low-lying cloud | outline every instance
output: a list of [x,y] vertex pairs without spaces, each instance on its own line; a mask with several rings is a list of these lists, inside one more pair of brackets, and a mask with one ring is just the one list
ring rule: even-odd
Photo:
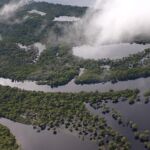
[[95,45],[99,45],[109,43],[114,43],[132,41],[139,37],[150,37],[150,0],[96,0],[96,1],[93,7],[88,10],[82,21],[82,24],[84,32],[84,36],[86,39],[87,44]]
[[14,17],[17,11],[24,6],[30,2],[30,0],[13,0],[7,4],[4,5],[0,10],[0,21],[7,21],[13,17]]

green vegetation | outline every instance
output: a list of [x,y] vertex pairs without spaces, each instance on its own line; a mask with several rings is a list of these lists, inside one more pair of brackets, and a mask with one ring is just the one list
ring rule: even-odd
[[[142,77],[149,77],[150,75],[150,49],[147,49],[142,52],[140,52],[136,54],[130,55],[129,57],[125,57],[121,59],[113,60],[106,59],[98,60],[97,62],[93,60],[93,64],[98,64],[93,66],[93,68],[85,66],[86,71],[79,77],[76,78],[76,83],[79,84],[86,84],[103,82],[110,81],[114,83],[118,81],[123,81],[136,79]],[[104,66],[109,66],[109,68],[107,67]],[[91,63],[89,62],[88,62],[89,64]]]
[[[2,36],[2,40],[0,42],[0,76],[14,80],[36,80],[40,84],[47,84],[52,86],[52,87],[66,84],[74,78],[77,84],[87,84],[105,82],[109,81],[113,82],[135,79],[141,77],[146,77],[150,76],[150,63],[149,59],[150,51],[149,49],[122,59],[116,60],[103,59],[99,60],[86,60],[73,56],[71,51],[73,44],[64,44],[63,42],[57,43],[58,39],[63,37],[64,33],[64,29],[69,29],[72,23],[53,22],[53,18],[60,16],[75,16],[80,17],[85,13],[86,9],[85,7],[78,7],[58,5],[51,4],[44,2],[33,2],[25,7],[18,11],[16,15],[16,19],[20,20],[19,23],[10,23],[0,22],[0,35]],[[39,52],[32,45],[36,42],[41,42],[46,44],[46,50],[42,54],[36,63],[35,61]],[[35,9],[46,13],[45,17],[37,14],[30,14],[27,12]],[[27,46],[30,46],[29,50],[22,49],[18,47],[16,43],[20,43]],[[81,67],[85,69],[82,75],[78,77],[79,73]],[[49,43],[48,40],[49,38],[54,40]],[[25,17],[27,19],[22,19]]]
[[[105,64],[101,59],[101,61],[89,60],[83,60],[79,58],[73,56],[70,50],[72,48],[66,45],[61,44],[57,46],[51,46],[44,51],[41,55],[37,62],[34,62],[37,56],[37,52],[36,49],[32,48],[26,52],[24,49],[20,49],[17,45],[10,42],[1,41],[0,44],[0,67],[1,65],[0,74],[1,77],[10,78],[14,80],[34,80],[41,84],[47,84],[53,86],[57,86],[66,84],[75,77],[76,77],[75,83],[80,84],[86,84],[104,82],[111,81],[113,82],[125,80],[135,79],[139,77],[145,77],[149,76],[149,62],[145,67],[137,68],[138,67],[128,69],[124,66],[126,61],[121,63],[122,65],[118,66],[120,63],[120,61],[117,66],[115,70],[115,62],[108,61],[106,65],[111,65],[110,69],[106,69],[102,66]],[[81,68],[85,68],[84,72],[79,77],[78,75]],[[145,53],[144,57],[145,57],[149,54],[150,50],[146,50],[142,53]],[[135,99],[130,99],[130,103],[133,104]],[[139,61],[143,58],[140,54],[141,58],[138,57]],[[138,70],[138,72],[134,72],[133,70]],[[13,66],[10,69],[10,65]],[[130,56],[133,60],[132,56]]]
[[17,145],[15,137],[10,133],[9,129],[8,129],[4,126],[0,124],[0,149],[3,150],[18,150],[19,148],[19,146]]
[[150,90],[149,90],[145,92],[144,95],[145,97],[149,97],[150,95]]
[[[39,84],[48,84],[52,86],[56,86],[68,83],[70,80],[74,78],[74,76],[78,75],[79,71],[80,70],[79,65],[73,65],[76,64],[75,59],[68,51],[70,50],[68,47],[64,46],[60,46],[52,47],[43,52],[41,56],[36,64],[34,61],[35,60],[37,56],[37,52],[34,48],[27,51],[23,49],[21,49],[15,44],[7,42],[7,43],[1,41],[0,44],[0,75],[1,77],[10,78],[14,80],[26,80],[26,79],[30,80],[34,80],[38,81]],[[57,53],[59,55],[56,57]]]
[[83,92],[79,93],[53,93],[33,92],[23,91],[18,89],[0,86],[0,116],[16,121],[24,123],[31,124],[36,128],[37,125],[43,130],[48,126],[50,130],[54,130],[54,134],[57,134],[57,128],[64,126],[66,128],[71,131],[76,131],[80,136],[87,137],[97,142],[101,149],[106,143],[104,142],[111,143],[115,143],[115,147],[117,148],[121,146],[122,150],[129,149],[130,147],[129,143],[121,136],[118,133],[108,126],[104,118],[98,116],[92,115],[86,107],[85,103],[93,103],[98,100],[105,99],[103,100],[110,99],[112,97],[118,98],[122,96],[128,98],[135,94],[135,91],[129,90],[122,91],[116,92],[110,92],[104,93],[94,92],[87,93]]
[[[125,117],[127,116],[122,116],[122,115],[115,107],[116,103],[119,103],[128,101],[129,104],[133,104],[140,101],[140,96],[138,96],[139,90],[135,90],[131,92],[130,90],[128,93],[129,94],[128,96],[124,93],[123,95],[123,93],[119,96],[111,95],[111,98],[107,97],[108,98],[101,97],[103,98],[92,101],[89,101],[90,106],[96,111],[93,111],[88,105],[88,107],[92,114],[99,112],[98,113],[100,112],[100,115],[103,115],[107,120],[109,115],[121,126],[126,130],[126,129],[130,128],[136,140],[138,140],[143,143],[146,149],[149,149],[150,137],[150,131],[148,130],[144,130],[139,128],[141,127],[133,121],[130,120]],[[109,149],[114,149],[115,143],[111,142],[109,144]],[[149,96],[149,92],[146,92],[145,95],[147,96]],[[130,105],[127,104],[125,105],[128,105],[127,107]],[[150,97],[146,97],[148,98]],[[111,104],[112,103],[114,104]]]
[[[71,25],[68,23],[65,24],[56,22],[53,21],[54,18],[60,16],[73,16],[80,17],[85,13],[86,9],[85,7],[66,6],[57,4],[51,4],[44,2],[32,2],[18,11],[16,14],[15,18],[11,18],[11,23],[3,22],[0,23],[0,34],[5,42],[6,41],[17,43],[21,43],[27,45],[33,44],[33,43],[41,41],[46,41],[48,37],[51,30],[56,34],[59,33],[56,31],[62,31],[65,25],[66,29]],[[36,14],[30,14],[27,12],[32,10],[37,10],[46,13],[46,14],[47,15],[43,16]],[[5,0],[7,4],[8,0]],[[18,20],[17,22],[15,21]]]
[[46,13],[45,19],[46,18],[47,18],[51,20],[55,19],[54,18],[54,17],[63,16],[72,16],[79,17],[85,14],[85,12],[87,8],[85,7],[70,6],[58,4],[52,4],[45,2],[34,2],[32,3],[26,7],[24,11],[35,10],[33,9],[41,11]]
[[[92,101],[89,101],[90,106],[94,108],[95,109],[97,109],[102,108],[105,113],[110,112],[110,109],[104,105],[111,101],[112,103],[116,103],[126,101],[130,102],[130,99],[133,99],[134,96],[135,100],[138,96],[139,90],[135,89],[137,90],[124,90],[126,91],[119,93],[121,92],[117,92],[109,91],[111,92],[101,94],[101,97],[94,99],[92,97]],[[116,114],[114,110],[112,114],[112,115],[115,114]]]
[[80,67],[79,66],[77,63],[75,58],[69,53],[70,49],[70,47],[69,47],[61,45],[60,46],[52,47],[47,50],[43,52],[36,65],[37,69],[34,73],[33,71],[29,77],[29,79],[30,79],[38,81],[39,84],[48,84],[52,86],[55,86],[62,85],[66,84],[71,80],[77,75],[79,74]]
[[[80,67],[79,68],[78,60],[72,56],[70,49],[72,48],[70,46],[58,45],[54,44],[47,46],[47,50],[43,52],[42,56],[35,63],[38,53],[37,49],[33,47],[32,43],[33,44],[37,42],[41,42],[46,44],[50,32],[54,33],[50,36],[56,35],[60,37],[63,33],[64,26],[67,30],[72,23],[61,23],[53,21],[54,17],[63,16],[61,15],[68,16],[75,16],[79,17],[83,15],[86,10],[86,7],[80,7],[59,5],[51,4],[44,2],[33,2],[28,5],[17,12],[16,17],[20,22],[18,23],[10,23],[0,22],[0,35],[2,36],[2,40],[0,42],[0,76],[2,77],[9,78],[13,80],[36,80],[40,84],[48,84],[54,86],[63,85],[67,83],[77,75],[78,75]],[[37,14],[29,14],[28,11],[32,10],[35,9],[46,13],[45,17]],[[28,50],[22,49],[16,44],[19,43],[30,47]],[[30,16],[24,20],[23,18],[27,16]],[[56,38],[55,42],[57,40],[57,36]]]
[[150,142],[149,139],[150,141],[150,131],[149,130],[145,130],[143,131],[139,131],[135,132],[135,136],[137,140],[138,139],[142,142]]
[[[60,16],[73,16],[80,17],[85,13],[86,9],[85,7],[80,8],[78,7],[58,5],[49,4],[45,2],[34,2],[18,11],[15,19],[19,19],[19,23],[0,23],[0,35],[2,36],[2,40],[0,40],[0,77],[9,78],[13,80],[32,80],[37,81],[38,84],[47,84],[52,86],[52,87],[66,84],[70,81],[75,78],[76,84],[81,84],[102,83],[110,81],[114,83],[118,81],[122,81],[136,79],[140,77],[150,77],[150,49],[147,49],[142,52],[117,60],[104,59],[98,60],[86,60],[73,56],[71,49],[73,45],[71,44],[57,43],[58,38],[63,37],[64,32],[64,28],[69,29],[72,24],[67,22],[63,23],[53,21],[54,18]],[[64,93],[54,93],[32,92],[25,91],[13,88],[5,87],[0,86],[0,117],[4,117],[16,121],[28,124],[32,124],[34,129],[35,129],[39,132],[47,127],[48,130],[52,130],[55,135],[59,127],[63,127],[72,132],[76,131],[83,140],[86,137],[96,142],[99,146],[99,150],[104,149],[114,150],[120,148],[119,150],[129,150],[131,146],[127,139],[114,130],[109,126],[104,118],[93,114],[87,109],[86,104],[88,104],[96,110],[100,109],[103,115],[109,114],[121,125],[127,125],[127,123],[118,111],[107,106],[108,102],[116,103],[126,101],[130,104],[133,104],[140,100],[138,97],[139,90],[127,90],[115,92],[113,90],[105,93],[96,92]],[[5,127],[0,125],[0,149],[5,150],[14,150],[19,148],[13,135]],[[129,126],[135,135],[135,138],[143,142],[146,148],[150,149],[149,132],[148,130],[140,131],[136,123],[129,121]],[[40,42],[46,44],[46,51],[45,49],[37,60],[38,50],[32,46],[36,42]],[[27,12],[32,10],[35,9],[46,13],[45,17],[37,14],[30,14]],[[150,100],[150,92],[145,92],[145,103],[147,104]],[[48,37],[53,35],[49,35],[49,33],[54,33],[54,43],[47,41]],[[28,50],[19,47],[17,43],[19,43],[28,46]],[[80,68],[84,68],[83,72],[80,76]],[[1,5],[5,2],[3,0],[0,4]],[[22,19],[27,16],[29,16],[25,19]]]
[[96,83],[104,81],[103,80],[101,76],[102,72],[102,71],[99,67],[99,70],[97,67],[97,71],[94,67],[94,69],[87,70],[89,69],[84,70],[84,73],[80,76],[77,77],[75,81],[76,84],[85,84]]
[[150,90],[146,91],[144,94],[145,100],[145,104],[148,104],[150,101]]
[[32,50],[29,50],[28,52],[21,49],[15,44],[11,43],[8,43],[0,42],[0,76],[3,77],[10,77],[12,79],[21,80],[25,79],[30,72],[34,70],[33,60],[36,58],[36,51]]

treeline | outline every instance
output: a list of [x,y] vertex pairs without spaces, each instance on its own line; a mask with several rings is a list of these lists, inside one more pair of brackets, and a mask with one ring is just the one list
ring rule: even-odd
[[87,93],[83,92],[79,93],[53,93],[33,92],[25,91],[13,88],[5,87],[0,86],[0,116],[16,121],[24,123],[31,124],[36,128],[36,126],[40,127],[43,131],[46,127],[54,132],[54,134],[57,134],[57,128],[63,126],[67,129],[71,131],[75,131],[82,137],[88,137],[92,140],[96,140],[99,146],[99,148],[103,148],[106,144],[109,148],[113,147],[117,148],[121,146],[125,149],[130,149],[130,145],[125,137],[121,136],[108,125],[104,118],[97,116],[92,115],[86,107],[84,103],[90,103],[98,101],[105,102],[105,100],[119,99],[121,97],[129,98],[137,95],[137,91],[129,90],[114,92],[113,91],[105,93],[93,92]]
[[[81,17],[84,13],[85,15],[86,8],[84,7],[68,6],[56,4],[52,4],[44,2],[32,2],[22,8],[16,13],[15,17],[12,17],[10,21],[8,22],[6,21],[0,22],[0,34],[5,41],[8,40],[6,41],[17,43],[21,43],[27,45],[33,44],[33,43],[45,40],[47,40],[47,39],[49,35],[47,35],[53,27],[54,29],[56,25],[56,23],[52,20],[56,17],[61,16],[72,16]],[[41,16],[37,14],[30,14],[27,12],[32,10],[35,10],[45,12],[46,14],[45,16]],[[8,3],[9,0],[0,2],[0,5],[4,3]],[[66,27],[67,29],[67,24]]]
[[25,80],[30,73],[35,70],[35,65],[34,67],[33,61],[36,57],[36,51],[31,49],[32,50],[26,51],[25,50],[18,48],[20,47],[16,44],[9,42],[5,42],[1,41],[0,44],[0,75],[1,77],[10,78],[16,80]]
[[[53,43],[49,47],[42,55],[39,60],[39,62],[35,62],[37,56],[37,52],[33,47],[29,50],[22,49],[17,46],[17,42],[27,46],[41,41],[46,42],[48,37],[51,36],[47,33],[52,32],[60,37],[63,32],[62,32],[64,25],[66,29],[71,24],[64,24],[53,22],[54,17],[65,15],[68,16],[78,16],[78,17],[83,15],[86,9],[85,7],[79,7],[50,4],[45,2],[33,2],[23,8],[17,12],[16,17],[12,18],[12,22],[0,22],[0,34],[2,38],[0,42],[0,76],[2,77],[9,78],[13,80],[36,80],[40,84],[48,84],[52,86],[57,86],[66,84],[76,76],[79,72],[79,67],[78,63],[74,57],[70,53],[71,48],[58,46]],[[45,12],[47,16],[42,16],[34,14],[30,14],[27,12],[34,9],[38,9],[37,10]],[[58,51],[59,55],[57,58],[56,56]],[[15,22],[16,19],[19,22]],[[55,55],[51,54],[55,52]],[[28,17],[24,19],[27,15]]]
[[[110,81],[113,82],[129,80],[136,79],[142,77],[150,77],[150,56],[149,58],[150,50],[148,49],[142,52],[117,60],[104,59],[98,60],[86,60],[73,56],[71,51],[72,45],[61,44],[57,43],[58,38],[63,35],[63,27],[68,28],[71,24],[63,23],[57,23],[52,21],[54,17],[61,15],[74,16],[82,16],[86,10],[86,8],[50,4],[43,2],[33,2],[22,9],[17,13],[17,17],[19,20],[23,18],[27,15],[29,15],[28,18],[18,23],[7,24],[3,22],[0,23],[0,34],[2,37],[2,41],[0,41],[0,76],[14,80],[36,80],[40,84],[47,84],[52,86],[52,87],[66,84],[74,78],[77,84],[86,84],[106,82]],[[47,45],[47,50],[44,51],[37,62],[33,61],[37,58],[37,51],[33,48],[27,51],[19,48],[16,43],[20,43],[24,45],[30,45],[36,42],[41,42],[46,43],[48,37],[50,32],[54,33],[55,37],[51,37],[55,40],[49,45]],[[28,14],[28,10],[36,9],[44,12],[48,14],[45,16]],[[81,76],[78,76],[81,67],[82,68],[86,69]],[[109,66],[109,69],[107,69],[102,66]]]
[[[85,84],[98,83],[110,81],[114,83],[119,81],[123,81],[132,80],[142,77],[149,77],[150,75],[150,56],[149,58],[150,53],[150,49],[147,49],[142,52],[137,53],[121,59],[115,60],[103,59],[105,60],[98,60],[97,62],[93,60],[93,66],[92,68],[89,66],[85,65],[85,71],[81,76],[77,77],[75,82],[78,84]],[[102,67],[104,66],[108,66],[109,68],[109,69]],[[92,60],[88,61],[91,63]],[[95,63],[98,65],[94,65]],[[88,65],[88,62],[87,63]]]
[[[0,76],[2,77],[9,78],[13,80],[25,80],[29,79],[30,80],[34,80],[38,81],[39,84],[48,84],[52,86],[56,86],[65,84],[67,83],[77,75],[78,75],[79,71],[79,65],[77,65],[77,63],[75,59],[68,51],[70,51],[70,48],[65,46],[60,46],[52,47],[45,51],[43,53],[39,59],[35,64],[34,60],[36,59],[37,55],[37,51],[33,49],[28,50],[20,49],[18,45],[11,42],[8,42],[0,41]],[[60,56],[56,57],[56,55],[58,52]]]
[[[52,86],[52,87],[66,84],[75,77],[75,82],[78,84],[88,84],[95,83],[106,82],[110,81],[114,83],[114,82],[130,80],[136,79],[142,77],[150,77],[150,72],[149,63],[150,63],[148,55],[150,54],[150,50],[148,49],[142,52],[116,61],[108,60],[86,60],[73,56],[71,50],[71,46],[64,44],[57,45],[51,46],[44,51],[36,62],[34,61],[37,56],[37,51],[33,48],[28,50],[20,49],[18,45],[11,42],[6,41],[2,40],[4,41],[0,41],[0,76],[2,77],[9,78],[15,80],[34,80],[38,82],[38,84],[47,84]],[[84,72],[79,77],[80,68],[84,68]],[[142,64],[140,63],[142,59],[146,58],[146,61]],[[108,66],[108,69],[102,66]]]
[[19,147],[14,136],[13,136],[8,128],[0,124],[0,149],[3,150],[18,150],[19,148]]
[[34,2],[32,3],[26,7],[25,11],[26,9],[26,11],[35,9],[46,13],[48,15],[44,16],[47,17],[49,19],[54,19],[54,17],[63,16],[71,16],[80,17],[84,15],[87,8],[87,7],[70,6],[69,5],[53,4],[52,4],[45,2]]

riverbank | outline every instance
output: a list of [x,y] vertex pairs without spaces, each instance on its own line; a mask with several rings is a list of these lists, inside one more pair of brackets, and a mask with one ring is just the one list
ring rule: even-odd
[[[5,87],[0,86],[0,91],[0,100],[1,104],[0,115],[2,117],[8,118],[12,120],[28,124],[32,124],[37,131],[46,129],[47,128],[52,131],[54,135],[58,133],[58,129],[62,126],[72,132],[74,131],[78,133],[82,138],[88,138],[92,141],[96,141],[100,149],[104,146],[111,146],[112,143],[115,143],[117,149],[121,144],[124,147],[129,148],[130,146],[126,138],[122,136],[116,131],[111,128],[107,123],[103,117],[95,117],[85,108],[85,103],[98,101],[102,102],[109,99],[111,101],[115,99],[119,100],[120,97],[124,97],[127,99],[134,98],[138,95],[138,90],[128,90],[115,92],[111,91],[106,93],[92,92],[88,93],[84,92],[78,93],[49,93],[25,91],[13,88]],[[125,139],[122,141],[117,141],[118,138]]]
[[21,150],[50,150],[48,149],[57,150],[92,150],[90,149],[96,150],[98,149],[97,145],[93,142],[85,138],[83,141],[78,135],[75,135],[69,131],[61,129],[56,130],[58,131],[56,135],[53,134],[53,132],[46,129],[40,132],[38,132],[32,128],[34,127],[30,125],[27,125],[11,121],[11,120],[3,118],[1,118],[0,121],[0,123],[4,125],[5,126],[7,126],[20,144]]
[[16,140],[14,136],[7,127],[1,124],[0,125],[0,149],[3,150],[19,150],[19,145],[18,145]]

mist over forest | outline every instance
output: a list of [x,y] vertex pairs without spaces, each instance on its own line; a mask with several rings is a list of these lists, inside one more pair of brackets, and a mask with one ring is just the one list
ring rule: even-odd
[[150,150],[150,79],[150,0],[144,0],[60,0],[0,0],[0,150],[16,150],[20,149],[27,150],[111,150]]

